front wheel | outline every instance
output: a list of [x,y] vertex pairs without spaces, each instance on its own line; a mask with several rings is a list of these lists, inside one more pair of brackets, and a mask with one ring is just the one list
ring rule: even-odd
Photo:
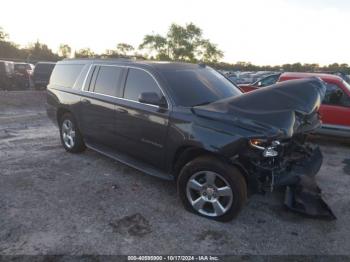
[[229,221],[236,217],[244,205],[247,198],[247,186],[244,177],[236,168],[213,157],[207,156],[200,157],[186,164],[181,171],[178,180],[178,193],[186,209],[199,215],[212,219],[224,222]]
[[82,135],[81,134],[79,130],[75,120],[72,114],[68,113],[66,113],[61,117],[60,122],[60,134],[61,142],[66,151],[73,153],[77,153],[81,152],[85,150],[85,146]]

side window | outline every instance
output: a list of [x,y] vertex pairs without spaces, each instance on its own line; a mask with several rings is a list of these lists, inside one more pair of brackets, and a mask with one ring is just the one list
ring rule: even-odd
[[339,106],[344,106],[349,107],[350,105],[350,99],[348,95],[337,85],[332,83],[326,83],[326,92],[325,97],[323,101],[323,104]]
[[144,71],[143,70],[130,68],[129,71],[126,82],[124,94],[124,98],[135,101],[138,101],[141,94],[141,93],[146,92],[153,92],[157,93],[161,98],[163,95],[159,87],[155,81],[151,76],[151,75]]
[[50,79],[50,83],[51,85],[55,85],[63,87],[72,88],[80,73],[84,65],[78,64],[59,64],[55,66]]
[[[120,89],[120,82],[119,82],[121,74],[123,69],[119,67],[111,66],[101,66],[99,69],[94,88],[93,92],[101,94],[113,96],[117,96],[118,93],[117,90]],[[96,68],[95,71],[97,70]]]

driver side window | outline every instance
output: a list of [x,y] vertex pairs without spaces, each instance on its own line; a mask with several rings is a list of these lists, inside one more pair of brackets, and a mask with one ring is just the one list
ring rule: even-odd
[[139,100],[141,93],[146,92],[152,92],[157,93],[159,97],[163,97],[162,93],[154,79],[146,72],[140,69],[138,69],[130,68],[129,71],[126,82],[124,94],[124,98],[134,101],[139,101]]
[[326,93],[323,102],[323,104],[329,105],[340,106],[350,107],[350,98],[338,85],[331,83],[326,83]]

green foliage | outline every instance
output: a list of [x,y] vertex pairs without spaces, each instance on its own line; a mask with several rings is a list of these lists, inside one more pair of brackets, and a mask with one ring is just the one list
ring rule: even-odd
[[0,41],[4,41],[8,39],[8,34],[5,32],[4,32],[2,27],[0,27]]
[[58,52],[61,57],[65,58],[69,58],[71,55],[72,51],[71,47],[67,44],[61,44],[59,47],[59,52]]
[[151,52],[155,52],[156,54],[156,59],[159,60],[170,60],[169,56],[169,52],[167,40],[166,38],[158,34],[154,35],[145,35],[143,42],[139,45],[139,49],[147,49]]
[[[207,39],[203,38],[201,29],[192,23],[182,26],[174,24],[170,26],[166,36],[155,34],[145,35],[143,41],[137,49],[149,51],[146,55],[141,55],[133,46],[126,43],[121,43],[117,44],[116,49],[111,49],[100,55],[95,54],[90,48],[84,48],[77,51],[73,54],[77,58],[89,58],[93,57],[112,58],[130,58],[158,60],[166,61],[171,60],[186,61],[195,63],[201,61],[217,69],[237,71],[258,71],[262,70],[271,71],[327,72],[332,71],[350,74],[350,68],[348,64],[341,64],[335,63],[322,67],[317,64],[305,64],[297,63],[278,66],[260,66],[254,65],[249,62],[238,62],[234,64],[219,62],[223,57],[223,52],[214,44]],[[21,48],[17,45],[9,40],[8,34],[0,27],[0,58],[5,58],[16,60],[40,61],[41,60],[56,61],[62,58],[70,57],[72,51],[70,46],[66,44],[60,44],[58,55],[56,54],[45,44],[40,43],[39,41],[25,48]]]
[[223,52],[218,49],[216,45],[211,43],[208,39],[203,39],[201,29],[192,23],[182,26],[172,23],[167,33],[166,37],[158,34],[148,35],[144,37],[143,41],[139,47],[141,49],[147,49],[155,54],[155,59],[160,60],[169,60],[195,62],[201,61],[208,62],[215,62],[223,57]]
[[52,61],[56,61],[60,59],[61,58],[50,49],[48,47],[46,44],[43,44],[38,41],[36,43],[29,45],[28,49],[27,47],[28,58],[33,60],[40,61],[38,60]]
[[89,48],[85,48],[81,49],[75,52],[75,58],[94,58],[96,56],[94,52]]
[[119,43],[117,46],[117,50],[120,54],[124,56],[131,55],[130,52],[134,51],[134,47],[132,45],[125,43]]

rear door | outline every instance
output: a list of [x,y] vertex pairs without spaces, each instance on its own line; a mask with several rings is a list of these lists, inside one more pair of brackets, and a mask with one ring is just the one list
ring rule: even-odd
[[322,104],[320,108],[320,112],[322,119],[323,124],[323,128],[336,130],[337,129],[340,131],[346,131],[350,132],[350,97],[348,93],[344,91],[345,87],[339,84],[327,82],[327,88],[325,97]]
[[123,97],[116,109],[116,131],[123,140],[121,146],[125,152],[134,157],[154,166],[161,168],[164,162],[165,154],[165,143],[168,126],[169,112],[169,105],[165,108],[161,108],[157,106],[148,104],[141,103],[137,100],[142,92],[156,92],[160,97],[164,96],[160,86],[155,78],[150,72],[137,68],[129,68],[125,83]]
[[125,68],[112,65],[99,65],[101,66],[94,65],[90,70],[84,89],[80,104],[80,111],[81,127],[85,140],[89,143],[95,145],[103,145],[109,147],[114,147],[118,145],[118,137],[115,132],[115,122],[116,118],[115,111],[116,105],[120,99],[121,91],[121,81]]

